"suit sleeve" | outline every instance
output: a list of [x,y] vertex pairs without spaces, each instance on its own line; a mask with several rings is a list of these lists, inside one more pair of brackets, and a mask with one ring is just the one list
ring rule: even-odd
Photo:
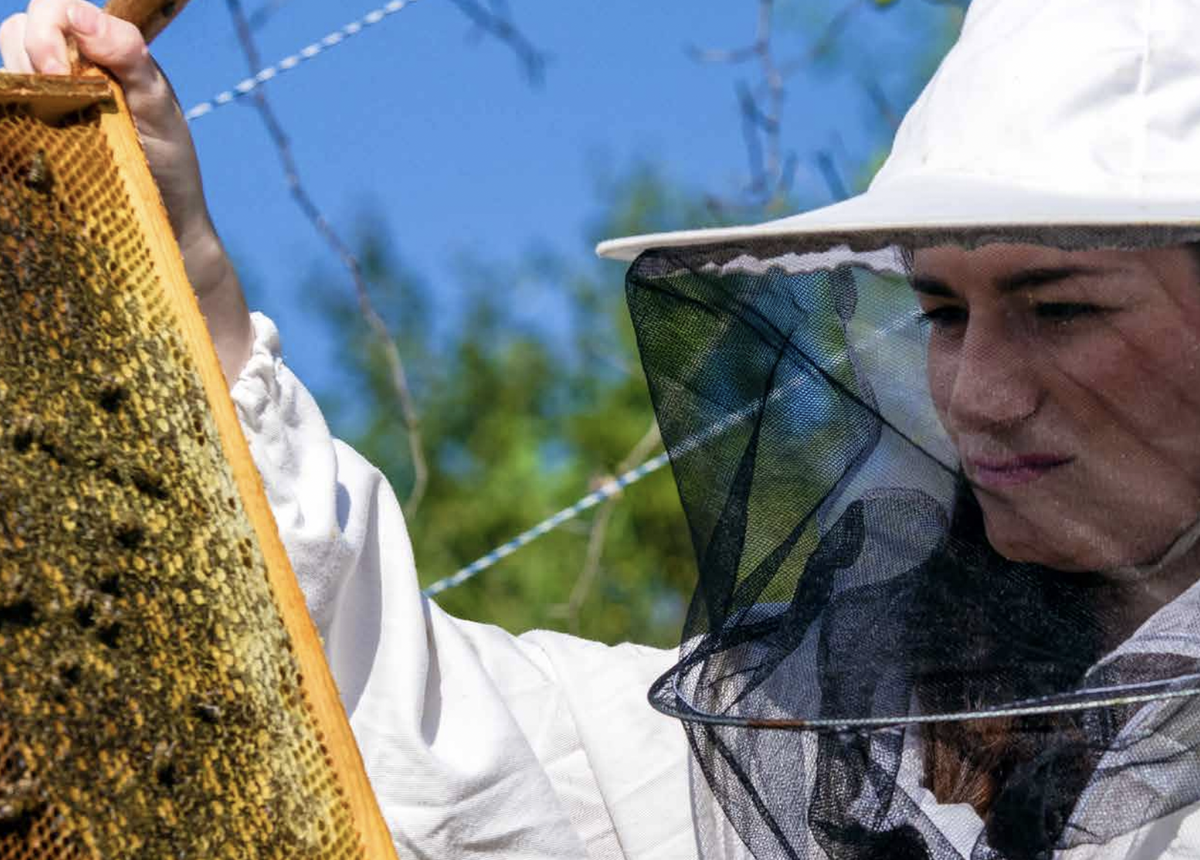
[[541,630],[516,637],[496,627],[453,619],[420,594],[412,552],[399,503],[384,477],[350,447],[332,438],[315,400],[282,361],[278,331],[268,318],[255,314],[255,351],[231,392],[287,550],[319,630],[373,786],[401,855],[413,858],[692,858],[696,853],[690,813],[685,735],[675,722],[654,712],[646,702],[647,687],[673,660],[673,653],[628,644],[611,647]]

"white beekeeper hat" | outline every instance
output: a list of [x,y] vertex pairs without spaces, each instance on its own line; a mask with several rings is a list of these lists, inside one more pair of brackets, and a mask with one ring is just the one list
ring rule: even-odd
[[1099,230],[1123,226],[1196,228],[1200,223],[1200,3],[1196,0],[974,0],[959,39],[900,126],[891,153],[866,192],[835,205],[756,225],[670,232],[615,239],[599,244],[597,254],[630,261],[644,250],[765,239],[819,239],[826,246],[840,241],[860,249],[902,242],[916,234],[986,234],[991,228],[1005,233],[1054,226]]

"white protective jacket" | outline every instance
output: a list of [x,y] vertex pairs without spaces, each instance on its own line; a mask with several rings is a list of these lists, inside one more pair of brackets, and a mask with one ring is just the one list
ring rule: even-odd
[[496,627],[453,619],[420,595],[412,552],[398,501],[385,478],[350,447],[332,438],[315,401],[281,360],[278,333],[269,319],[257,314],[254,353],[231,390],[287,551],[319,630],[375,792],[403,859],[622,858],[653,860],[694,857],[684,733],[674,720],[655,713],[645,700],[649,684],[673,662],[673,653],[632,645],[610,647],[547,631],[514,636]]
[[[317,626],[385,819],[402,858],[517,860],[589,858],[602,860],[688,860],[696,857],[685,735],[675,721],[650,709],[645,691],[675,660],[675,653],[628,644],[610,647],[545,630],[514,636],[496,627],[453,619],[420,595],[413,557],[399,503],[384,477],[350,447],[332,438],[314,399],[283,363],[278,333],[270,319],[256,313],[254,352],[231,392],[288,553]],[[1194,806],[1105,845],[1060,853],[1065,860],[1200,858],[1200,812]],[[983,823],[967,805],[939,806],[928,792],[913,786],[923,809],[966,857]],[[1158,635],[1170,637],[1200,611],[1200,584],[1163,611]],[[726,825],[724,845],[709,845],[722,858],[743,857],[741,843]],[[706,790],[695,808],[722,819]]]

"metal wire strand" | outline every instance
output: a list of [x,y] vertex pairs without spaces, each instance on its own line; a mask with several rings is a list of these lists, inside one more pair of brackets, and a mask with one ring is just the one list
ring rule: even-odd
[[425,597],[433,597],[466,582],[517,550],[584,512],[617,495],[621,490],[663,467],[669,463],[668,455],[664,452],[615,478],[568,507],[563,509],[451,575],[438,580],[423,590]]
[[191,107],[184,114],[188,122],[198,119],[255,91],[263,84],[338,45],[411,5],[417,0],[392,0],[386,4],[349,23],[277,62],[262,69],[252,76],[244,79],[233,87]]

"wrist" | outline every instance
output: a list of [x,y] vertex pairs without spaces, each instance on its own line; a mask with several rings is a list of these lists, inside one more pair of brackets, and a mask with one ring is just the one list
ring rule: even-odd
[[232,290],[241,292],[229,257],[206,214],[196,218],[188,225],[177,231],[177,240],[190,284],[201,304],[219,293]]
[[251,354],[253,343],[253,326],[237,274],[212,226],[206,218],[191,231],[181,230],[179,243],[189,281],[195,293],[227,381],[231,386]]

